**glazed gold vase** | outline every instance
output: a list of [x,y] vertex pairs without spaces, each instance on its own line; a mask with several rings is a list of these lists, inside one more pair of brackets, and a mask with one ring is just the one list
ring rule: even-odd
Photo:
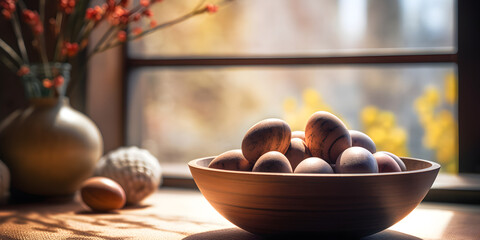
[[100,158],[103,152],[103,141],[97,126],[85,115],[70,107],[68,98],[64,97],[57,98],[43,98],[31,99],[30,106],[25,109],[17,110],[7,117],[0,125],[0,157],[10,169],[11,175],[11,188],[22,193],[41,196],[59,196],[72,195],[80,186],[83,181],[92,175],[96,163]]

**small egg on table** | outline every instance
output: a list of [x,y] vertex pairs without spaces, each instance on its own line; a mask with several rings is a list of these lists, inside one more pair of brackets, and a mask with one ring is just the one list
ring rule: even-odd
[[104,177],[93,177],[86,180],[83,184],[80,190],[82,201],[89,207],[93,210],[103,212],[110,211],[122,208],[125,205],[126,199],[125,193],[122,187],[116,182],[108,178]]

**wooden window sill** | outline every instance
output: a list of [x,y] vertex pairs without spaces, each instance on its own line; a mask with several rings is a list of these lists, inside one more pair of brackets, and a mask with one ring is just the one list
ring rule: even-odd
[[[65,203],[34,203],[10,204],[0,206],[0,239],[76,239],[80,238],[97,239],[261,239],[260,237],[241,230],[229,222],[214,210],[199,191],[185,189],[162,187],[154,194],[145,200],[141,206],[127,208],[111,213],[94,213],[89,211],[79,202],[78,197],[73,201]],[[480,206],[476,205],[435,203],[427,203],[423,202],[412,213],[398,223],[386,230],[364,239],[474,239],[480,235],[480,230],[477,226],[480,222]]]

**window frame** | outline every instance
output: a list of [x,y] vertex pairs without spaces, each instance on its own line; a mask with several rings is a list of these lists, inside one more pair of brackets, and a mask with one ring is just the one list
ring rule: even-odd
[[[126,89],[128,85],[128,73],[136,68],[150,66],[172,67],[185,66],[258,66],[267,65],[271,66],[316,65],[320,66],[329,65],[394,64],[441,63],[453,63],[457,65],[458,86],[459,170],[459,174],[472,173],[480,174],[480,147],[475,146],[480,142],[476,140],[480,132],[480,126],[476,120],[480,115],[480,106],[475,100],[480,89],[480,65],[479,61],[480,47],[480,38],[478,30],[474,24],[480,22],[480,18],[476,11],[478,3],[474,1],[456,1],[457,51],[453,53],[431,53],[379,55],[359,55],[325,56],[267,57],[263,56],[255,57],[223,57],[211,56],[203,58],[168,58],[144,59],[132,58],[128,56],[127,45],[123,48],[125,72],[123,82],[123,134],[123,143],[126,144],[125,134],[127,126],[126,119],[126,105],[127,100]],[[173,176],[166,179],[165,184],[170,183],[176,186],[192,186],[192,181],[185,181],[183,176]]]

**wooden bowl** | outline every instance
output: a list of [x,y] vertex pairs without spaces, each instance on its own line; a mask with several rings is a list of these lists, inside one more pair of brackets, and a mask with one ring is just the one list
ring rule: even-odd
[[196,183],[203,195],[216,210],[228,220],[239,227],[251,233],[263,235],[307,234],[324,235],[339,237],[361,237],[379,232],[391,226],[409,214],[423,199],[432,185],[440,168],[439,164],[424,160],[409,158],[402,158],[406,165],[407,171],[395,173],[349,174],[298,174],[245,172],[214,169],[206,167],[214,157],[208,157],[189,161],[189,168]]

